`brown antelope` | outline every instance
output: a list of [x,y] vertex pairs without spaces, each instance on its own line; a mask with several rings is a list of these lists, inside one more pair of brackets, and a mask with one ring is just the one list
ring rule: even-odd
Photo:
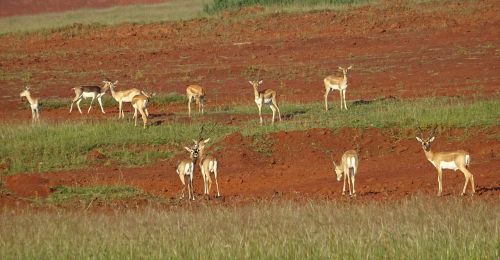
[[[358,169],[359,159],[357,152],[353,150],[348,150],[342,156],[340,165],[337,165],[333,160],[334,170],[337,177],[337,181],[340,181],[343,175],[344,179],[343,190],[342,195],[345,195],[346,185],[346,180],[347,180],[349,191],[349,196],[356,196],[355,187],[355,177]],[[351,184],[352,186],[352,194],[351,191]]]
[[109,81],[103,81],[104,85],[109,87],[110,90],[113,97],[119,104],[119,117],[117,118],[124,118],[123,103],[131,103],[134,96],[143,94],[143,92],[136,88],[120,91],[115,91],[115,86],[118,82],[117,80],[113,83]]
[[32,114],[32,123],[38,122],[39,123],[40,118],[40,114],[39,110],[40,110],[39,102],[39,98],[36,98],[32,97],[30,91],[29,92],[30,87],[28,86],[26,86],[24,90],[20,93],[20,97],[22,100],[22,97],[26,97],[27,101],[29,102]]
[[249,82],[253,87],[254,90],[255,102],[257,105],[259,112],[260,121],[260,125],[263,125],[263,121],[261,109],[264,104],[269,105],[273,113],[272,122],[273,125],[274,123],[276,110],[278,113],[279,120],[281,123],[281,119],[280,110],[277,105],[276,98],[276,91],[275,91],[271,89],[265,89],[261,91],[258,90],[259,84],[260,86],[263,82],[262,80],[258,81],[254,81],[249,81]]
[[418,135],[416,138],[422,145],[426,158],[430,161],[437,170],[438,174],[438,196],[442,195],[442,169],[460,170],[464,175],[465,179],[465,183],[461,195],[465,194],[467,185],[470,179],[472,194],[471,192],[472,196],[475,192],[474,178],[471,172],[467,169],[470,165],[470,154],[463,150],[459,150],[451,152],[437,152],[435,153],[431,151],[431,144],[435,138],[434,134],[437,127],[434,127],[431,132],[428,139],[424,138],[420,128],[418,129],[420,137]]
[[347,74],[348,70],[352,69],[352,66],[350,66],[346,69],[341,67],[338,67],[339,70],[343,72],[343,77],[340,77],[332,75],[328,76],[324,78],[325,92],[324,96],[325,104],[325,110],[328,111],[328,104],[327,102],[329,93],[334,90],[339,90],[340,98],[340,102],[341,100],[340,107],[342,111],[343,107],[347,110],[346,102],[345,100],[345,96],[346,90],[348,86]]
[[184,196],[184,192],[186,187],[186,177],[187,179],[187,183],[189,200],[195,200],[194,193],[193,185],[194,169],[198,155],[198,151],[196,148],[192,149],[188,147],[183,148],[190,153],[190,159],[185,159],[179,162],[176,167],[176,171],[179,176],[183,186],[181,198],[185,197]]
[[198,105],[198,109],[201,114],[203,115],[204,111],[205,93],[204,88],[198,85],[189,85],[186,89],[186,93],[188,100],[188,114],[190,118],[191,116],[191,104],[193,101]]
[[195,146],[198,150],[199,154],[199,164],[204,182],[204,194],[209,195],[212,183],[211,175],[209,174],[213,173],[214,175],[217,191],[217,197],[220,197],[219,186],[218,188],[217,171],[217,165],[218,163],[216,158],[212,156],[205,154],[205,145],[209,142],[210,138],[204,140],[200,139],[199,141],[194,140]]
[[79,104],[83,99],[92,98],[89,108],[87,112],[88,114],[92,108],[93,103],[96,98],[97,98],[99,104],[101,109],[102,113],[105,114],[103,107],[101,98],[106,93],[109,88],[109,84],[106,84],[102,87],[96,86],[83,86],[72,88],[73,89],[75,93],[75,97],[72,101],[69,113],[71,113],[73,108],[74,103],[76,102],[78,110],[79,110],[80,114],[82,114],[82,112]]
[[134,96],[132,99],[131,103],[134,109],[134,112],[135,126],[137,126],[138,111],[140,112],[143,122],[143,128],[146,129],[147,121],[147,117],[149,117],[149,113],[147,109],[147,102],[148,104],[150,98],[155,95],[155,93],[149,94],[145,92],[142,93],[144,94]]

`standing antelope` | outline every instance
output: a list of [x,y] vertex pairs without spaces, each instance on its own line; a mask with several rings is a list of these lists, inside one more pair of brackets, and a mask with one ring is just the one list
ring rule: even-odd
[[431,150],[431,142],[433,142],[435,138],[434,134],[436,129],[435,126],[430,133],[429,138],[425,139],[419,127],[419,136],[415,137],[422,145],[426,157],[434,166],[438,172],[438,196],[442,196],[442,169],[450,169],[456,171],[458,168],[464,175],[465,179],[465,183],[461,195],[465,194],[467,185],[470,179],[472,194],[471,192],[472,196],[475,192],[474,178],[471,172],[467,169],[470,165],[470,154],[463,150],[459,150],[452,152],[439,152],[433,153]]
[[22,97],[26,97],[27,101],[29,102],[32,114],[32,123],[38,122],[39,123],[40,118],[39,120],[40,115],[39,112],[40,108],[39,103],[39,98],[36,98],[32,97],[30,91],[29,92],[30,87],[26,85],[25,90],[24,90],[20,93],[20,97],[22,100]]
[[146,107],[149,101],[149,98],[154,94],[148,95],[145,93],[143,94],[134,96],[131,103],[134,108],[134,116],[135,122],[134,120],[134,125],[137,126],[137,109],[141,113],[142,121],[144,124],[144,129],[146,129],[146,125],[148,122],[148,117],[149,115],[148,108]]
[[205,93],[204,88],[198,85],[190,85],[186,88],[186,92],[188,100],[188,114],[190,118],[191,116],[191,104],[194,100],[198,107],[199,113],[200,111],[203,116],[204,111]]
[[209,195],[212,183],[210,174],[212,173],[214,174],[217,191],[217,197],[220,197],[219,186],[218,188],[217,171],[217,165],[218,163],[215,157],[209,155],[205,155],[205,144],[209,142],[210,138],[204,140],[200,139],[199,141],[193,140],[198,150],[200,159],[199,164],[204,182],[204,194]]
[[103,107],[101,98],[106,93],[109,88],[109,84],[105,84],[102,88],[98,86],[84,86],[72,88],[73,89],[75,93],[75,97],[72,101],[69,113],[71,113],[73,108],[74,103],[76,102],[78,110],[79,110],[80,114],[82,114],[82,112],[79,104],[83,99],[92,98],[89,108],[87,112],[88,113],[89,113],[92,107],[93,101],[97,98],[99,104],[101,109],[102,113],[105,114]]
[[181,198],[185,197],[184,196],[184,191],[186,187],[186,177],[188,178],[187,181],[188,192],[189,200],[195,200],[194,194],[193,183],[193,176],[195,164],[198,157],[198,151],[196,148],[192,149],[187,147],[183,147],[190,153],[190,160],[187,159],[180,161],[176,167],[176,171],[179,176],[183,186]]
[[328,76],[324,79],[325,91],[324,97],[325,103],[325,110],[328,111],[328,103],[327,103],[329,91],[330,92],[334,90],[339,90],[340,97],[340,101],[341,101],[340,105],[341,111],[343,107],[347,110],[346,102],[345,100],[345,96],[346,90],[348,86],[347,74],[348,70],[352,69],[352,66],[350,66],[346,69],[341,67],[338,67],[339,70],[343,72],[343,77],[340,77],[332,75]]
[[249,81],[249,83],[253,86],[255,99],[255,103],[257,104],[259,112],[260,121],[260,125],[263,125],[263,121],[261,109],[264,104],[269,105],[273,113],[272,122],[274,125],[276,109],[278,112],[279,121],[281,122],[281,119],[280,110],[277,105],[276,98],[276,91],[275,91],[271,89],[265,89],[261,91],[258,90],[258,86],[262,84],[264,82],[261,80],[259,81]]
[[126,90],[120,91],[115,91],[115,86],[118,82],[117,80],[113,83],[109,81],[103,81],[104,85],[109,87],[110,90],[113,97],[119,104],[119,117],[117,118],[124,118],[123,103],[130,102],[132,102],[132,100],[134,96],[144,94],[143,92],[138,89],[134,88]]
[[[347,150],[343,155],[341,159],[341,164],[337,165],[333,160],[334,170],[337,177],[337,181],[341,180],[342,176],[344,176],[344,180],[343,189],[342,195],[345,195],[346,185],[346,179],[349,187],[349,196],[356,196],[355,187],[355,176],[357,172],[359,161],[358,155],[356,151],[352,150]],[[351,184],[352,186],[352,194],[351,191]]]

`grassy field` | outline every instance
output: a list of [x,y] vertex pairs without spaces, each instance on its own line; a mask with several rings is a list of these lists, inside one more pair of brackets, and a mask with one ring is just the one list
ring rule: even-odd
[[[0,159],[8,163],[8,173],[25,172],[41,172],[88,167],[94,163],[88,157],[89,152],[96,150],[106,156],[106,163],[117,163],[125,167],[149,164],[159,159],[167,159],[181,151],[183,145],[189,144],[191,139],[196,138],[201,128],[202,123],[193,123],[189,124],[172,122],[150,127],[146,130],[134,127],[131,122],[123,122],[112,119],[106,123],[101,121],[92,123],[77,122],[57,123],[47,122],[38,127],[32,127],[27,124],[0,124],[0,140],[4,145],[0,146]],[[259,126],[256,106],[250,105],[231,107],[221,107],[207,113],[207,118],[212,114],[254,114],[256,118],[238,126],[227,126],[209,123],[211,130],[210,136],[215,142],[225,135],[236,132],[249,136],[262,136],[273,132],[303,130],[314,128],[329,128],[336,129],[345,127],[366,128],[394,128],[403,129],[436,125],[443,127],[481,127],[498,126],[500,116],[500,99],[486,100],[482,99],[440,98],[429,98],[414,100],[383,100],[361,105],[351,105],[349,111],[340,111],[337,107],[325,112],[322,103],[282,104],[281,108],[284,122],[273,125],[269,124],[270,108],[263,109],[266,119],[266,126]]]
[[500,238],[499,230],[500,204],[480,200],[455,198],[443,199],[424,197],[414,197],[400,202],[382,203],[373,202],[369,203],[320,201],[296,203],[290,202],[263,202],[236,208],[214,206],[188,209],[161,209],[154,207],[141,210],[118,210],[103,214],[76,210],[70,211],[34,211],[29,209],[0,212],[0,254],[3,259],[59,259],[63,258],[80,259],[88,258],[123,259],[151,258],[182,259],[495,259],[499,258]]

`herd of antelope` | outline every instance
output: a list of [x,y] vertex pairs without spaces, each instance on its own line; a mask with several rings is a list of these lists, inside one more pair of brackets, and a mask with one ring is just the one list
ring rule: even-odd
[[[98,86],[84,86],[72,88],[76,94],[71,103],[69,112],[71,113],[75,103],[81,115],[80,103],[83,99],[92,98],[87,113],[91,111],[94,100],[97,99],[103,114],[105,113],[102,103],[102,98],[108,90],[119,105],[118,119],[124,119],[123,103],[130,103],[134,109],[134,123],[137,127],[138,111],[143,119],[143,128],[146,128],[149,114],[147,107],[148,100],[156,93],[149,93],[136,88],[120,91],[115,90],[118,81],[113,82],[105,80],[102,87]],[[199,140],[193,140],[194,145],[190,147],[184,147],[189,154],[189,159],[185,159],[178,163],[176,170],[183,185],[181,197],[184,197],[184,192],[187,185],[189,200],[194,200],[193,180],[196,162],[199,161],[199,166],[204,184],[204,194],[209,195],[212,183],[211,174],[214,174],[218,197],[220,195],[217,177],[217,159],[212,156],[205,154],[205,146],[211,138],[205,139],[201,138],[202,127]],[[434,166],[437,170],[438,176],[438,196],[442,196],[442,169],[460,170],[464,174],[465,182],[461,195],[465,194],[467,186],[470,180],[471,194],[475,193],[474,179],[472,173],[467,169],[470,165],[470,154],[462,150],[450,152],[431,152],[431,143],[435,138],[435,132],[436,128],[432,129],[428,138],[424,138],[421,129],[418,127],[419,135],[415,137],[421,144],[426,157]],[[338,166],[333,159],[333,168],[338,181],[344,180],[342,195],[345,195],[347,182],[350,196],[356,196],[355,187],[355,179],[358,169],[359,157],[356,151],[348,150],[342,156]],[[268,105],[272,111],[272,124],[274,124],[276,111],[281,122],[281,114],[277,102],[277,92],[272,89],[258,90],[263,83],[262,80],[249,81],[254,91],[254,100],[258,108],[260,125],[263,125],[262,110],[262,105]],[[324,93],[325,110],[328,111],[328,94],[334,90],[338,90],[340,95],[340,109],[348,110],[345,96],[348,85],[347,73],[353,66],[346,68],[338,68],[344,75],[340,77],[331,75],[324,78],[325,95]],[[198,106],[198,110],[203,116],[206,93],[204,88],[198,85],[190,85],[185,89],[188,101],[188,116],[191,117],[191,103],[195,102]],[[28,85],[20,94],[21,98],[26,97],[32,112],[32,123],[40,123],[40,104],[39,99],[32,96]]]

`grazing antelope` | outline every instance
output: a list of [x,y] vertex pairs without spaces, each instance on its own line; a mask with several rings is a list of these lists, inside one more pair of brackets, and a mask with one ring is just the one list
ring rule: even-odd
[[280,110],[277,105],[276,98],[276,91],[275,91],[271,89],[265,89],[261,91],[258,90],[258,86],[262,84],[264,82],[261,80],[259,81],[249,81],[249,83],[253,86],[255,99],[255,103],[257,104],[259,112],[260,121],[260,125],[263,125],[263,121],[261,109],[264,104],[269,105],[273,113],[272,122],[274,125],[276,109],[278,112],[279,121],[281,122],[281,119]]
[[217,191],[217,197],[220,197],[219,186],[218,188],[217,171],[217,165],[218,163],[215,157],[209,155],[205,155],[205,144],[209,142],[210,138],[204,140],[200,139],[199,141],[194,140],[195,146],[198,150],[199,154],[199,164],[204,182],[204,194],[209,195],[212,183],[212,180],[210,174],[212,173],[214,174]]
[[190,154],[190,160],[187,159],[180,161],[176,167],[176,171],[179,176],[183,186],[181,198],[185,197],[184,196],[184,191],[186,187],[186,177],[187,179],[187,183],[189,200],[195,200],[194,194],[193,183],[194,169],[196,161],[198,157],[198,151],[196,148],[192,149],[188,147],[184,147]]
[[26,97],[27,101],[29,102],[32,114],[32,123],[38,122],[39,124],[40,118],[40,114],[39,112],[40,108],[39,103],[39,99],[37,98],[32,97],[30,91],[29,92],[30,87],[26,85],[25,90],[24,90],[20,93],[20,97],[22,100],[22,97]]
[[[337,165],[333,160],[334,170],[337,177],[337,181],[341,180],[342,176],[344,176],[344,180],[343,189],[342,195],[345,195],[346,185],[346,179],[349,187],[349,196],[356,196],[355,187],[355,178],[357,171],[359,162],[359,158],[357,152],[353,150],[348,150],[342,156],[340,165]],[[352,194],[351,191],[351,184],[352,186]]]
[[101,109],[102,113],[105,114],[103,107],[101,98],[106,93],[109,88],[109,84],[105,84],[103,87],[95,86],[84,86],[72,88],[73,89],[75,93],[75,97],[72,101],[69,113],[71,113],[73,108],[74,103],[76,102],[78,110],[79,110],[80,114],[82,114],[82,112],[79,104],[83,99],[92,98],[89,108],[87,112],[88,114],[92,108],[93,103],[96,98],[97,98],[99,104]]
[[431,144],[435,138],[434,134],[437,127],[434,127],[431,132],[428,139],[424,138],[420,128],[418,129],[420,137],[418,135],[416,138],[422,145],[426,157],[434,166],[438,172],[438,196],[442,196],[442,169],[450,169],[456,171],[458,168],[464,175],[465,179],[465,183],[461,195],[465,194],[467,185],[470,179],[472,194],[471,192],[472,196],[475,192],[474,178],[471,172],[467,169],[470,165],[470,154],[463,150],[459,150],[451,152],[437,152],[435,153],[431,151]]
[[330,92],[334,90],[339,90],[340,97],[340,101],[341,101],[340,105],[341,111],[343,107],[347,110],[346,102],[345,100],[345,96],[346,90],[348,86],[347,74],[348,70],[352,69],[352,66],[350,66],[346,69],[341,67],[338,67],[339,70],[343,72],[343,77],[340,77],[332,75],[328,76],[324,79],[325,91],[324,97],[325,103],[325,110],[328,111],[328,103],[327,103],[329,91]]
[[191,116],[191,104],[194,100],[197,105],[198,105],[198,109],[201,113],[203,116],[204,111],[205,93],[204,88],[198,85],[189,85],[186,90],[186,94],[188,99],[188,114],[190,118]]
[[137,126],[138,110],[140,113],[144,124],[143,128],[146,129],[147,121],[147,117],[149,117],[149,113],[147,109],[147,102],[148,104],[150,98],[156,94],[154,93],[149,94],[145,92],[142,93],[144,94],[134,96],[132,99],[131,103],[134,108],[134,112],[135,126]]
[[124,118],[123,103],[132,102],[132,100],[134,96],[144,94],[143,92],[138,89],[134,88],[126,90],[120,91],[115,91],[115,86],[118,82],[117,80],[113,83],[109,81],[103,81],[104,85],[109,87],[110,90],[113,97],[119,104],[119,117],[117,118]]

